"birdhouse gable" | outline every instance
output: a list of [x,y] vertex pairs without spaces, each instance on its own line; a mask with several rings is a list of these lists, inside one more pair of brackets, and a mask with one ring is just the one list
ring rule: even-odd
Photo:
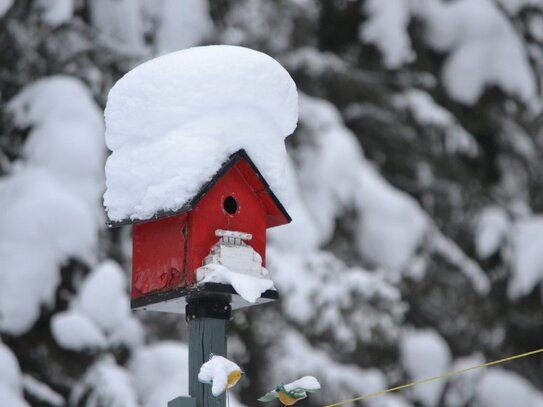
[[[277,226],[290,223],[291,217],[271,189],[268,183],[244,149],[240,149],[229,157],[211,179],[202,185],[196,194],[178,209],[174,210],[162,210],[155,213],[152,217],[145,219],[126,219],[119,221],[109,221],[108,226],[112,227],[149,222],[189,212],[196,208],[198,204],[219,182],[227,173],[233,172],[232,176],[241,179],[258,199],[265,212],[266,228]],[[238,204],[234,196],[228,196],[224,198],[223,207],[227,213],[231,212],[236,213]]]

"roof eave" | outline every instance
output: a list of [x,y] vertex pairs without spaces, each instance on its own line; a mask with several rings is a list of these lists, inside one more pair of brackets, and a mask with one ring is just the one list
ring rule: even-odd
[[[106,225],[111,228],[129,225],[145,223],[162,219],[173,216],[180,215],[193,209],[196,205],[227,171],[231,169],[240,159],[245,159],[259,179],[264,187],[266,192],[284,217],[286,221],[284,224],[290,223],[292,219],[285,208],[271,189],[268,183],[244,149],[240,149],[228,157],[219,170],[215,173],[211,179],[202,186],[196,195],[176,210],[162,210],[158,211],[149,218],[141,219],[135,219],[127,218],[117,221],[107,220]],[[277,223],[272,226],[278,226],[284,223]]]

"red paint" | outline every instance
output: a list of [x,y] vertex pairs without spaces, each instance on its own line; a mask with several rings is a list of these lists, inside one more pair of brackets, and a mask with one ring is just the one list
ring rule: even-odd
[[[252,239],[246,243],[262,256],[264,266],[265,264],[266,228],[288,223],[289,221],[267,191],[264,183],[248,162],[241,157],[232,167],[223,174],[190,211],[169,217],[134,225],[133,250],[132,299],[138,298],[150,293],[162,292],[193,285],[195,281],[195,271],[201,264],[219,238],[215,236],[215,231],[219,229],[239,231],[252,234]],[[237,202],[237,211],[230,215],[224,208],[224,200],[231,195]]]
[[132,298],[136,298],[146,293],[180,286],[184,286],[185,274],[185,237],[183,232],[187,217],[187,213],[176,216],[134,225],[133,246]]

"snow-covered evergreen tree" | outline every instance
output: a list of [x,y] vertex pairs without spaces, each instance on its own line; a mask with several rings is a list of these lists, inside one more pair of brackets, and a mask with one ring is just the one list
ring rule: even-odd
[[[305,375],[317,376],[324,389],[305,403],[317,406],[540,347],[543,330],[542,292],[543,270],[543,120],[543,3],[539,0],[224,0],[219,2],[200,0],[0,0],[0,269],[0,406],[159,406],[187,391],[187,357],[185,323],[178,315],[130,313],[128,297],[131,239],[129,228],[106,229],[103,208],[105,147],[102,111],[111,85],[133,66],[158,55],[196,45],[216,43],[241,45],[264,51],[282,63],[295,80],[301,96],[298,130],[288,139],[290,188],[288,209],[295,221],[269,233],[269,268],[282,298],[277,303],[234,312],[229,341],[229,354],[248,374],[232,391],[231,405],[251,405],[273,385]],[[537,356],[366,401],[367,406],[464,406],[468,407],[543,406],[543,369]]]

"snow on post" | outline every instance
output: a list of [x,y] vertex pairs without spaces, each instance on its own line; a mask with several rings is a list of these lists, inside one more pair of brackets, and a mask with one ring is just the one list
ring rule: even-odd
[[210,384],[212,385],[212,393],[216,398],[223,393],[223,392],[232,387],[238,382],[242,375],[241,368],[235,363],[222,356],[216,355],[211,355],[210,359],[202,365],[198,374],[198,379],[201,383]]

